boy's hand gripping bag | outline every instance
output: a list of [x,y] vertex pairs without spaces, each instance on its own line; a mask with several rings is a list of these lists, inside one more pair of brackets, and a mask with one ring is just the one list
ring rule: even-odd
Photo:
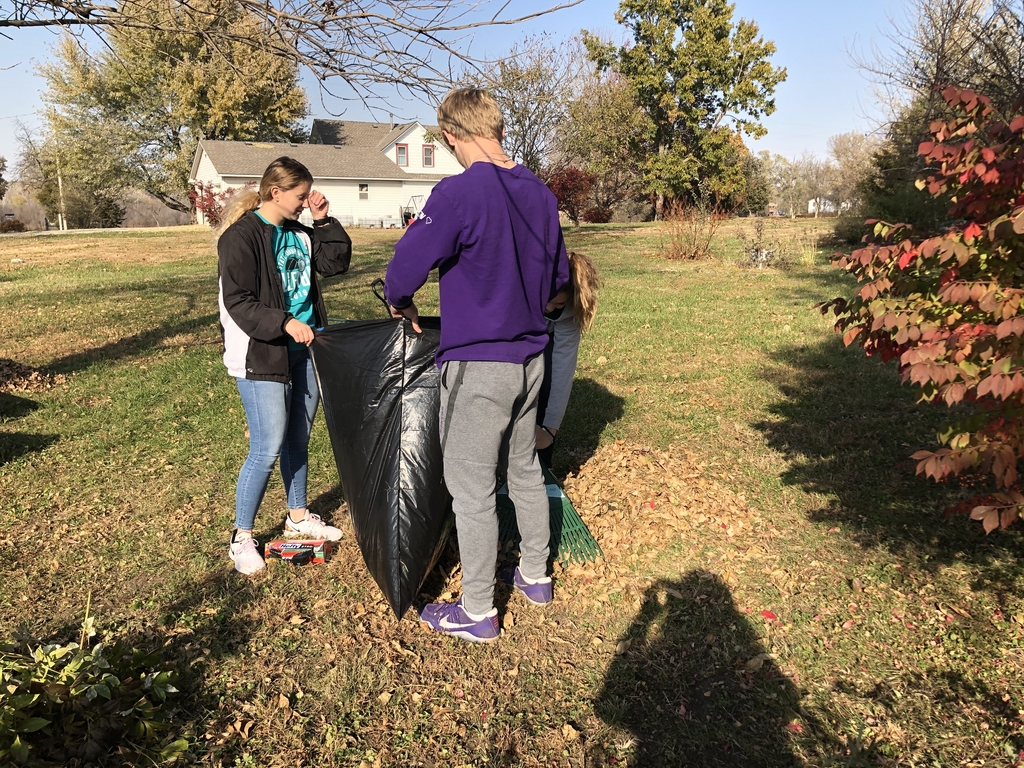
[[440,321],[436,318],[419,318],[423,332],[418,336],[405,319],[354,321],[331,325],[318,332],[310,348],[340,479],[357,540],[367,566],[398,618],[405,614],[439,556],[451,527],[448,493],[444,485],[439,432],[439,372],[434,359],[440,336]]

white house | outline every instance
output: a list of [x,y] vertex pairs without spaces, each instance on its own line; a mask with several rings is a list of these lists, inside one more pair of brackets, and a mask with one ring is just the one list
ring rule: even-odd
[[[314,178],[314,187],[323,193],[330,201],[330,213],[347,226],[401,227],[405,210],[417,213],[438,181],[463,170],[440,136],[440,130],[414,122],[394,125],[352,121],[314,120],[310,144],[200,140],[192,166],[191,177],[192,183],[210,183],[219,191],[258,183],[266,167],[277,157],[289,156],[307,165]],[[302,218],[308,225],[310,216],[306,211]]]

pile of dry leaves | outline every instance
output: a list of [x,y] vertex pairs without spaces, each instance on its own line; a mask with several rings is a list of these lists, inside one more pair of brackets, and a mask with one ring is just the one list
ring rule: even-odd
[[43,392],[66,384],[66,376],[62,374],[52,374],[41,371],[7,358],[0,358],[0,391],[13,392]]
[[701,529],[730,538],[751,533],[762,527],[759,514],[747,506],[745,499],[713,479],[714,468],[701,464],[693,454],[674,447],[661,451],[618,441],[601,447],[576,475],[570,475],[564,483],[565,492],[600,544],[608,561],[612,562],[650,550],[661,550],[684,537],[684,533]]

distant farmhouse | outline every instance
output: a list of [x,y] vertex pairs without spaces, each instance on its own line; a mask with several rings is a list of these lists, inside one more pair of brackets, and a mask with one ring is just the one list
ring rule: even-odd
[[[192,183],[208,183],[221,190],[258,183],[266,167],[277,157],[290,156],[309,168],[315,180],[314,186],[330,200],[330,213],[347,226],[401,227],[405,212],[417,213],[438,181],[463,170],[440,136],[440,129],[415,122],[398,124],[327,120],[314,120],[309,144],[200,140],[192,167]],[[301,220],[310,224],[308,210]]]

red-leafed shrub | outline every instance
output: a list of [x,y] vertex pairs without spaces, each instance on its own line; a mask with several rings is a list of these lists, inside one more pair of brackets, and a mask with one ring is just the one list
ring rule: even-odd
[[612,216],[612,210],[608,208],[598,207],[592,207],[587,209],[583,212],[581,217],[585,223],[608,223]]
[[235,192],[234,188],[229,188],[223,191],[217,191],[213,184],[209,182],[195,182],[194,186],[188,193],[188,197],[196,210],[203,214],[208,225],[214,228],[218,227],[221,223],[224,211],[228,202]]
[[822,307],[833,310],[845,344],[859,343],[867,353],[898,360],[901,377],[918,388],[923,401],[966,405],[970,415],[951,424],[939,438],[943,448],[915,452],[918,472],[941,482],[966,474],[988,476],[996,485],[992,493],[957,506],[982,522],[986,531],[1008,526],[1024,513],[1017,463],[1024,450],[1024,174],[1024,115],[1007,122],[995,119],[988,98],[949,87],[943,95],[956,118],[931,124],[932,141],[921,143],[919,151],[936,170],[917,185],[936,196],[948,194],[954,201],[948,215],[955,224],[942,232],[916,234],[909,225],[872,222],[874,230],[850,256],[836,254],[836,264],[858,278],[861,286],[852,299],[837,298]]
[[558,201],[559,210],[563,212],[568,216],[575,226],[579,226],[580,218],[588,197],[596,181],[594,174],[572,167],[567,167],[556,170],[547,177],[547,185]]

